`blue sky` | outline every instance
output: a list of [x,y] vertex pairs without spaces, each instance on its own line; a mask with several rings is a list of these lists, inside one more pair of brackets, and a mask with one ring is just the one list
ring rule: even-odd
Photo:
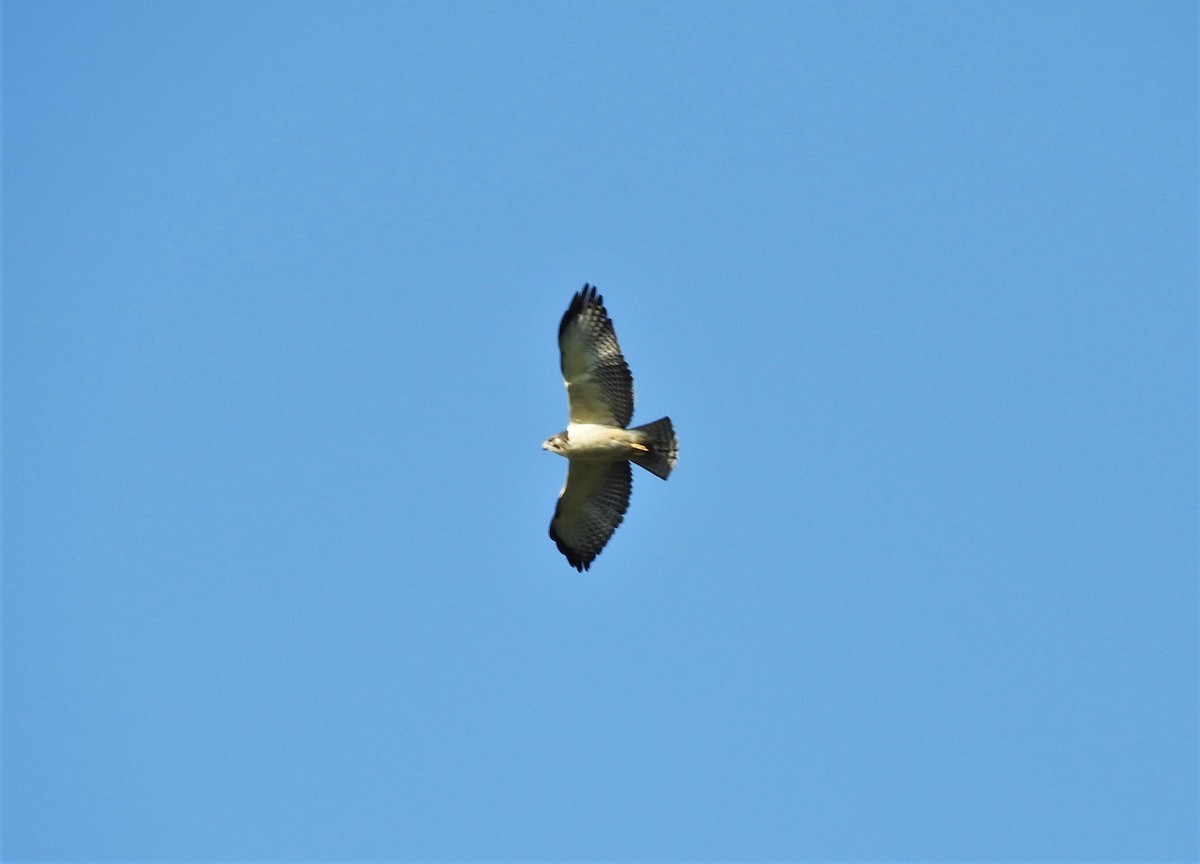
[[[6,860],[1191,860],[1197,856],[1197,11],[1194,3],[7,3],[3,10],[3,853]],[[639,471],[626,521],[588,574],[572,571],[545,534],[566,463],[538,446],[566,423],[554,331],[572,293],[587,280],[600,286],[637,382],[637,423],[670,414],[681,438],[680,466],[667,484]]]

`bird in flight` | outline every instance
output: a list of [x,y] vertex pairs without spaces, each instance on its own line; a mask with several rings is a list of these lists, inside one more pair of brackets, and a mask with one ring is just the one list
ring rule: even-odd
[[566,430],[548,438],[541,447],[569,459],[566,482],[559,496],[548,534],[571,565],[581,572],[588,569],[623,519],[628,506],[632,481],[630,461],[666,480],[677,462],[677,442],[669,416],[642,426],[627,428],[632,418],[634,403],[633,380],[597,288],[586,284],[574,296],[561,321],[558,334],[562,372],[569,402],[569,422]]

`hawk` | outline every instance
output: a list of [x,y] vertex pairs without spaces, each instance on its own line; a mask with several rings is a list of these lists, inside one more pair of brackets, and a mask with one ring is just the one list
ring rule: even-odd
[[632,418],[634,402],[633,380],[597,288],[586,284],[574,296],[561,321],[558,334],[562,372],[569,402],[569,422],[566,430],[548,438],[541,447],[567,458],[569,465],[565,484],[559,496],[548,534],[571,565],[581,572],[588,569],[623,519],[628,506],[632,482],[631,461],[666,481],[677,461],[677,442],[669,416],[639,427],[627,428]]

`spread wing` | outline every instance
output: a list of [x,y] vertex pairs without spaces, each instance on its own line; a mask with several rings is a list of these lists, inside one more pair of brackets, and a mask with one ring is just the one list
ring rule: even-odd
[[594,462],[571,460],[565,485],[559,497],[549,534],[571,565],[580,571],[586,570],[604,547],[621,521],[628,507],[631,488],[631,469],[628,461]]
[[632,418],[634,403],[632,375],[622,354],[611,322],[595,287],[585,284],[582,290],[576,293],[560,324],[559,339],[562,372],[568,395],[570,422],[600,424],[625,428]]

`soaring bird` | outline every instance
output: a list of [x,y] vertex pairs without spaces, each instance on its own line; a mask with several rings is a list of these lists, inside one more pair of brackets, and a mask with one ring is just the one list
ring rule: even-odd
[[558,334],[562,372],[569,402],[569,422],[566,430],[549,437],[541,446],[568,459],[569,465],[565,484],[559,495],[549,534],[570,565],[581,571],[588,569],[623,519],[628,506],[632,482],[631,461],[666,481],[677,462],[677,442],[670,417],[629,429],[634,407],[633,380],[602,299],[595,287],[585,284],[574,296],[561,321]]

